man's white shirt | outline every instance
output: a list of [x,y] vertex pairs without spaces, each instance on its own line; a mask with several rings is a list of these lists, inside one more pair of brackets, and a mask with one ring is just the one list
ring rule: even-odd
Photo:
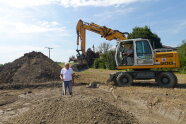
[[68,81],[72,80],[72,76],[73,72],[72,68],[70,68],[67,70],[66,68],[62,68],[61,71],[61,73],[63,76],[64,81]]

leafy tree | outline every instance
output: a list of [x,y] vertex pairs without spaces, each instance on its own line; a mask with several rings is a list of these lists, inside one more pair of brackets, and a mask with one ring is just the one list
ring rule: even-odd
[[98,69],[103,68],[101,69],[106,69],[105,60],[102,58],[97,58],[96,60],[95,58],[94,64],[94,68]]
[[152,32],[148,26],[144,26],[146,27],[137,27],[133,28],[132,34],[131,32],[128,37],[130,39],[141,38],[145,39],[149,39],[152,46],[152,47],[156,49],[157,48],[162,48],[162,44],[160,40],[160,39],[157,34],[153,33]]
[[100,56],[96,55],[98,54],[91,50],[93,49],[89,48],[88,48],[86,52],[86,60],[89,67],[91,67],[93,65],[95,58],[98,58]]
[[110,50],[106,52],[101,54],[100,57],[100,58],[95,59],[94,64],[94,68],[98,69],[97,68],[107,69],[105,68],[112,70],[116,69],[115,55],[115,51],[114,50]]
[[184,40],[183,39],[182,44],[179,48],[178,46],[178,52],[180,57],[180,61],[181,67],[180,68],[182,72],[185,72],[186,70],[186,40]]
[[111,47],[113,47],[108,43],[104,42],[100,44],[97,49],[99,53],[104,53],[108,52]]
[[113,50],[111,50],[107,52],[102,55],[103,59],[105,60],[105,64],[106,68],[110,69],[111,70],[117,69],[116,68],[115,55],[115,51]]

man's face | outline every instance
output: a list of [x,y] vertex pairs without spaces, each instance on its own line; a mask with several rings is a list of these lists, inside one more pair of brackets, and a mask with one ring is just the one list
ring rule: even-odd
[[69,64],[66,64],[65,67],[67,69],[69,69]]

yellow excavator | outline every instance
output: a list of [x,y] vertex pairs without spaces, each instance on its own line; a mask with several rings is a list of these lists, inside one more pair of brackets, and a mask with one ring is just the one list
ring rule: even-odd
[[[179,68],[180,66],[180,62],[178,53],[173,49],[164,49],[166,48],[158,49],[153,49],[148,39],[140,39],[142,38],[134,39],[127,39],[128,32],[122,32],[108,28],[105,26],[100,26],[96,24],[92,23],[83,22],[82,20],[79,20],[77,24],[76,30],[77,32],[77,45],[78,47],[81,43],[81,49],[79,50],[75,50],[78,52],[79,58],[83,59],[85,57],[86,49],[86,30],[87,30],[91,31],[100,35],[107,40],[116,40],[117,46],[116,44],[115,55],[115,59],[118,71],[119,70],[130,69],[131,71],[126,72],[120,71],[113,74],[110,74],[110,77],[108,81],[113,81],[119,85],[120,86],[129,86],[133,84],[133,80],[142,80],[155,79],[155,80],[159,85],[159,86],[167,88],[175,87],[177,83],[177,78],[173,71],[155,71],[160,68],[162,69],[165,68]],[[84,62],[86,61],[82,61],[80,62]]]

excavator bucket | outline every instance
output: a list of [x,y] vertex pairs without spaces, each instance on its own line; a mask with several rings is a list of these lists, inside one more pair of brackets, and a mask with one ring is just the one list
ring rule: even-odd
[[88,69],[88,68],[87,64],[75,64],[70,67],[76,72],[79,72],[84,70],[87,69]]
[[73,62],[74,64],[71,66],[72,68],[75,72],[79,72],[88,68],[88,66],[89,65],[85,64],[86,59],[85,61],[84,57],[82,57],[82,56],[78,51],[78,53],[77,57],[73,56],[69,58],[69,62]]

